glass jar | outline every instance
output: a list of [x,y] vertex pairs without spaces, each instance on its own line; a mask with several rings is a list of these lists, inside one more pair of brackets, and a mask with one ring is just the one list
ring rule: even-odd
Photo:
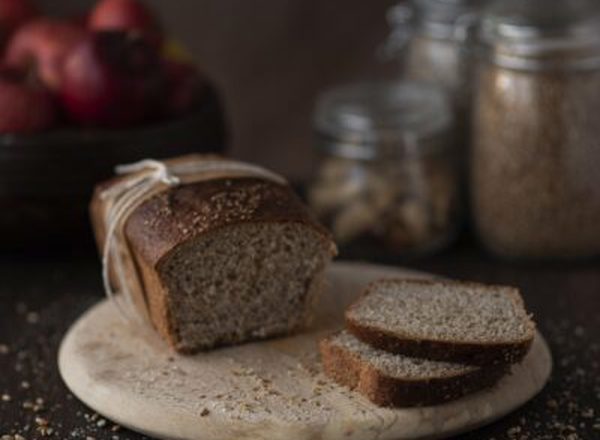
[[309,191],[309,201],[320,219],[327,225],[342,248],[358,244],[372,244],[383,245],[397,254],[418,254],[435,250],[447,243],[455,236],[459,225],[461,203],[459,169],[453,136],[453,120],[444,94],[439,90],[417,83],[381,83],[358,83],[333,89],[322,95],[317,103],[315,123],[322,160]]
[[600,4],[594,0],[499,0],[490,5],[483,15],[479,36],[482,48],[476,94],[473,154],[471,164],[472,205],[477,229],[483,243],[494,253],[507,257],[530,258],[582,257],[600,254],[600,88]]
[[390,9],[388,17],[392,30],[387,46],[388,54],[397,54],[403,62],[403,75],[408,79],[435,84],[444,88],[451,98],[456,116],[457,136],[461,144],[467,144],[469,137],[470,108],[472,85],[473,59],[472,41],[470,37],[479,17],[480,10],[483,0],[409,0]]

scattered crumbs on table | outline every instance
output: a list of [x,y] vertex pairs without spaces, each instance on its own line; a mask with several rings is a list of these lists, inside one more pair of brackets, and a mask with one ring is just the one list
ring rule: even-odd
[[509,437],[513,438],[521,433],[521,427],[519,426],[515,426],[513,427],[512,427],[507,430],[507,433]]
[[10,350],[9,346],[5,344],[0,344],[0,354],[3,355],[8,354]]
[[590,419],[594,417],[594,409],[592,408],[586,408],[588,409],[584,409],[581,413],[581,416],[584,418]]
[[7,402],[11,401],[11,396],[9,394],[5,393],[3,393],[0,397],[0,398],[3,402]]
[[[552,434],[545,436],[538,436],[534,430],[528,430],[527,436],[522,436],[523,439],[553,439],[576,440],[589,438],[584,433],[591,429],[596,430],[596,425],[600,423],[600,418],[589,404],[585,405],[579,399],[579,390],[583,384],[592,381],[594,389],[600,391],[600,377],[595,374],[591,380],[589,371],[597,371],[600,346],[588,340],[589,334],[583,325],[563,319],[546,322],[547,334],[552,344],[552,349],[555,359],[555,369],[551,381],[560,380],[560,387],[547,395],[545,400],[547,411],[540,413],[535,412],[529,415],[536,420],[537,427]],[[584,353],[578,358],[572,354],[577,352]]]
[[28,410],[30,410],[37,413],[38,412],[44,411],[45,407],[44,405],[44,401],[42,398],[38,397],[33,401],[29,400],[25,400],[22,404],[22,408]]
[[34,420],[36,425],[37,425],[36,430],[42,437],[50,436],[54,433],[54,429],[50,426],[50,421],[45,418],[38,416],[36,416]]
[[39,426],[46,426],[49,424],[48,420],[42,417],[36,416],[34,420],[35,420],[35,423]]
[[88,414],[90,413],[84,413],[84,418],[89,422],[95,422],[99,417],[100,416],[96,413]]
[[29,389],[30,387],[30,383],[28,381],[24,380],[22,380],[20,386],[21,384],[21,388],[25,389]]
[[[592,334],[583,323],[570,321],[564,318],[557,318],[541,323],[542,330],[550,344],[554,359],[554,370],[549,384],[538,398],[542,403],[538,408],[527,411],[527,416],[511,420],[506,431],[495,439],[526,440],[588,440],[600,438],[597,434],[591,435],[591,431],[600,432],[600,415],[593,402],[581,400],[581,389],[589,386],[600,403],[600,344],[590,340]],[[472,435],[465,435],[469,439],[480,439],[475,431]]]

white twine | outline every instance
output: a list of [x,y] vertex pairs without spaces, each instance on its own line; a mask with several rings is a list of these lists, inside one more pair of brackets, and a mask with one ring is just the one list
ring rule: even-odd
[[[116,166],[115,170],[118,175],[132,174],[101,193],[100,197],[108,204],[105,214],[106,235],[102,255],[102,278],[107,297],[113,302],[124,319],[141,323],[146,322],[148,317],[141,317],[139,309],[135,306],[130,283],[124,266],[127,262],[131,267],[129,273],[133,275],[138,289],[143,289],[139,274],[133,262],[128,244],[122,235],[123,226],[131,213],[146,200],[164,190],[178,185],[228,177],[257,177],[285,185],[286,180],[277,174],[258,166],[230,160],[196,157],[186,159],[169,163],[148,159],[130,164]],[[123,308],[117,298],[118,292],[123,296],[127,304],[127,310]],[[121,292],[114,291],[111,281],[111,267],[113,271],[112,275]]]

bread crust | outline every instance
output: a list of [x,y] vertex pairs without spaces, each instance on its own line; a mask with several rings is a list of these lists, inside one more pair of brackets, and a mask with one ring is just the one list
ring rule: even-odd
[[331,343],[331,336],[322,340],[319,345],[324,370],[326,375],[338,383],[360,393],[378,406],[391,407],[410,407],[435,405],[457,399],[471,393],[493,386],[508,370],[508,366],[499,366],[487,368],[476,368],[464,374],[418,380],[397,378],[389,376],[344,347]]
[[[170,297],[161,275],[161,266],[179,246],[197,237],[210,235],[219,229],[247,223],[291,223],[300,224],[315,231],[321,239],[324,251],[332,257],[337,253],[329,232],[318,224],[288,184],[284,185],[258,178],[238,177],[203,181],[171,188],[146,200],[131,213],[124,226],[124,233],[132,253],[140,277],[144,287],[145,299],[136,301],[136,305],[145,304],[153,326],[174,349],[182,351],[177,328],[171,317]],[[106,227],[104,221],[105,203],[99,195],[121,179],[112,179],[98,185],[95,190],[90,207],[92,222],[99,249],[103,249]]]
[[[395,279],[387,279],[370,283],[358,299],[348,308],[345,314],[346,327],[353,335],[362,341],[376,348],[397,354],[437,361],[442,361],[481,366],[506,365],[520,362],[529,351],[535,335],[535,325],[530,318],[529,323],[529,331],[524,339],[517,341],[492,343],[418,339],[413,335],[407,335],[367,325],[352,318],[352,310],[360,306],[361,300],[372,292],[372,288],[377,284],[383,282],[394,283],[407,280]],[[448,285],[459,284],[463,286],[478,287],[487,289],[502,286],[491,286],[473,282],[451,281],[413,280],[409,282],[427,285],[443,283]],[[520,307],[524,307],[523,300],[516,290],[510,293],[511,299]]]

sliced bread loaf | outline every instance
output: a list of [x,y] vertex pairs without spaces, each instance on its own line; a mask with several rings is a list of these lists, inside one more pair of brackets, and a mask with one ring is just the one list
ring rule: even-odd
[[[326,230],[319,225],[289,185],[254,177],[223,177],[172,187],[146,200],[131,212],[124,225],[124,238],[130,247],[133,261],[130,278],[139,278],[143,288],[134,304],[151,322],[161,336],[177,351],[186,353],[294,332],[304,327],[310,319],[313,306],[325,268],[337,250]],[[114,179],[97,187],[91,207],[93,222],[99,246],[103,247],[106,234],[106,200],[101,196],[117,182]]]
[[342,331],[326,338],[319,343],[325,373],[338,383],[357,391],[379,406],[409,407],[434,405],[456,399],[468,394],[494,385],[506,373],[506,367],[502,366],[484,368],[453,363],[431,361],[392,354],[372,347],[356,338],[347,331]]
[[525,310],[523,300],[516,288],[451,281],[398,280],[381,280],[370,285],[363,294],[346,312],[346,325],[353,335],[374,347],[393,353],[433,360],[455,362],[473,365],[511,364],[520,361],[528,351],[535,335],[535,325]]

